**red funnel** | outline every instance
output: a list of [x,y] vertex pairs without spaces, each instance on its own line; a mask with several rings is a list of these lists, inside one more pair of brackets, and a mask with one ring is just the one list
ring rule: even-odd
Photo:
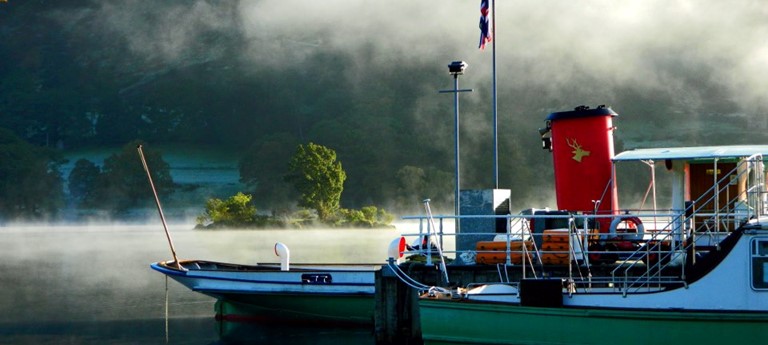
[[614,155],[613,131],[612,118],[619,115],[611,109],[602,106],[595,109],[582,106],[572,111],[551,113],[547,118],[547,129],[551,131],[550,148],[553,154],[557,206],[559,210],[576,211],[592,214],[595,210],[595,201],[599,201],[597,208],[599,214],[610,214],[618,209],[617,205],[615,184],[611,183],[612,173],[611,159]]

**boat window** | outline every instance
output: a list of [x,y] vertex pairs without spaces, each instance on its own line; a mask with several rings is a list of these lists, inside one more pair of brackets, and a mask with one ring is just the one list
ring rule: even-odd
[[752,255],[752,287],[755,289],[763,289],[768,290],[768,239],[757,239],[752,242],[753,243],[751,257]]

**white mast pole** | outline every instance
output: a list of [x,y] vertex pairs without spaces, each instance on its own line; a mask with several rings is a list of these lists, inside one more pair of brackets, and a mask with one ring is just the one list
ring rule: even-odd
[[493,147],[494,145],[493,153],[494,157],[493,160],[494,176],[493,180],[495,189],[499,189],[498,178],[498,142],[497,119],[497,94],[496,59],[496,46],[498,43],[498,39],[496,35],[496,29],[495,20],[496,16],[495,7],[496,0],[491,0],[491,36],[494,41],[492,45],[492,91],[493,95],[492,98],[493,106],[492,104],[493,112]]

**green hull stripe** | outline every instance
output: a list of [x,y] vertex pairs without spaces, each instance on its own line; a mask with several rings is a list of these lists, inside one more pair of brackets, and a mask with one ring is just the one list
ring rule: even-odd
[[512,305],[428,300],[419,301],[422,335],[426,344],[561,344],[568,345],[591,344],[619,344],[623,345],[663,343],[696,344],[760,344],[768,341],[768,313],[736,313],[657,311],[634,311],[605,309],[543,308]]
[[271,294],[267,295],[243,295],[231,298],[218,300],[216,308],[218,313],[222,316],[239,316],[278,320],[283,319],[296,321],[323,322],[332,322],[336,321],[348,323],[373,324],[375,302],[373,296],[367,295],[345,295],[336,296],[324,295],[320,296],[312,295]]

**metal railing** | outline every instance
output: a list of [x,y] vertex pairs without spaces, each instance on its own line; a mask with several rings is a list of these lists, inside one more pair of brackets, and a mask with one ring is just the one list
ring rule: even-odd
[[[471,256],[493,254],[494,260],[488,264],[495,264],[500,283],[515,284],[509,277],[509,271],[520,270],[516,273],[522,278],[537,277],[557,272],[566,281],[569,293],[577,293],[598,288],[625,294],[662,289],[672,285],[686,286],[686,270],[695,263],[697,251],[719,250],[718,244],[733,230],[749,219],[767,214],[765,175],[761,155],[755,155],[741,161],[734,169],[714,181],[713,187],[681,210],[622,210],[620,215],[565,214],[545,215],[539,214],[493,215],[432,215],[426,199],[425,205],[428,215],[403,217],[407,220],[419,220],[418,233],[402,234],[407,238],[418,238],[408,255],[423,256],[426,265],[434,265],[433,261],[439,258],[441,269],[446,270],[445,258],[472,264]],[[488,242],[504,242],[493,250],[484,250],[477,247],[445,250],[446,239],[451,238],[456,242],[464,236],[485,237]],[[567,225],[557,228],[562,236],[567,236],[567,243],[560,239],[562,246],[554,248],[543,238],[551,234],[532,228],[532,223],[549,221]],[[643,224],[643,228],[615,229],[600,232],[595,224],[605,223],[605,218],[610,218],[612,225],[616,219],[636,218]],[[467,222],[496,222],[502,218],[506,227],[502,232],[468,232]],[[720,195],[727,194],[731,181],[744,181],[745,187],[721,206]],[[447,224],[462,222],[461,233],[452,232]],[[545,258],[559,258],[553,261]]]

